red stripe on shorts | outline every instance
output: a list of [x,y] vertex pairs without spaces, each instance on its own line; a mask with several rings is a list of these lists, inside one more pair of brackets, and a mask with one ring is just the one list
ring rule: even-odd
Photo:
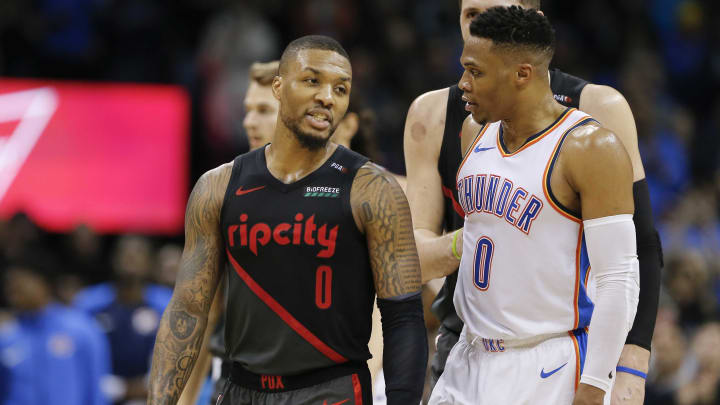
[[352,374],[352,382],[354,391],[355,399],[355,405],[362,405],[362,388],[359,379],[358,374]]

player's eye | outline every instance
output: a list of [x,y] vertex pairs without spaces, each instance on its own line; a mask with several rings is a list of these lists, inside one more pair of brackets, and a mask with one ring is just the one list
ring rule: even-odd
[[469,19],[474,19],[478,14],[478,12],[476,11],[470,11],[466,13],[466,18]]
[[336,86],[336,91],[339,93],[344,95],[347,94],[347,89],[343,86],[338,86],[337,88]]
[[307,78],[303,81],[310,84],[317,84],[318,82],[318,80],[314,78]]

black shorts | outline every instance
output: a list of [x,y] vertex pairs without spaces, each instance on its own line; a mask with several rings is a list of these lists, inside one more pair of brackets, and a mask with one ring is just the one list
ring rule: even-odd
[[365,363],[348,363],[297,375],[289,376],[261,375],[249,372],[238,365],[234,364],[230,377],[217,401],[217,405],[368,405],[372,405],[372,393],[370,373]]
[[433,357],[431,365],[430,392],[432,392],[432,390],[442,374],[450,352],[459,339],[460,334],[453,331],[447,328],[442,324],[438,330],[438,334],[436,342],[436,350]]

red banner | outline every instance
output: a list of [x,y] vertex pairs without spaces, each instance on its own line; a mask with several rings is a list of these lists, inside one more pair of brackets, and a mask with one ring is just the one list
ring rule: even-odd
[[188,191],[189,99],[182,88],[174,86],[92,83],[0,79],[0,216],[6,218],[17,212],[25,212],[38,224],[52,231],[66,231],[85,223],[99,232],[131,232],[173,234],[182,231],[184,210]]

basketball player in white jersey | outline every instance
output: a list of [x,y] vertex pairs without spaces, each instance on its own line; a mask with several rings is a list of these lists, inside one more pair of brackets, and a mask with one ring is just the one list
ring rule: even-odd
[[[432,394],[430,404],[602,404],[635,314],[639,289],[635,234],[633,222],[632,164],[620,140],[585,113],[559,105],[553,98],[547,73],[554,48],[554,32],[546,18],[535,11],[513,7],[493,7],[475,18],[461,58],[465,71],[459,84],[474,120],[486,124],[467,152],[457,176],[458,200],[464,211],[463,251],[454,302],[465,327]],[[589,277],[595,278],[596,290],[594,303],[588,298],[586,288]]]
[[[462,325],[452,301],[462,249],[462,229],[464,215],[456,200],[455,176],[462,159],[461,138],[464,145],[473,141],[482,128],[464,111],[465,104],[461,99],[462,93],[457,84],[448,88],[430,91],[417,97],[408,110],[404,136],[405,159],[408,176],[407,196],[411,207],[424,281],[446,276],[443,286],[432,305],[434,314],[441,322],[432,363],[430,379],[433,387],[441,375],[449,352],[458,340]],[[563,105],[577,108],[591,115],[619,137],[631,158],[634,175],[633,191],[635,210],[634,217],[640,273],[640,293],[636,317],[627,338],[617,366],[612,391],[612,405],[642,405],[649,363],[651,343],[657,312],[663,251],[654,225],[647,182],[638,146],[637,133],[632,111],[622,94],[609,86],[590,83],[554,68],[550,72],[550,83],[556,99]],[[464,40],[470,37],[469,25],[477,14],[494,6],[518,6],[541,10],[541,0],[458,0],[460,10],[459,25]],[[461,130],[461,120],[466,118]]]

